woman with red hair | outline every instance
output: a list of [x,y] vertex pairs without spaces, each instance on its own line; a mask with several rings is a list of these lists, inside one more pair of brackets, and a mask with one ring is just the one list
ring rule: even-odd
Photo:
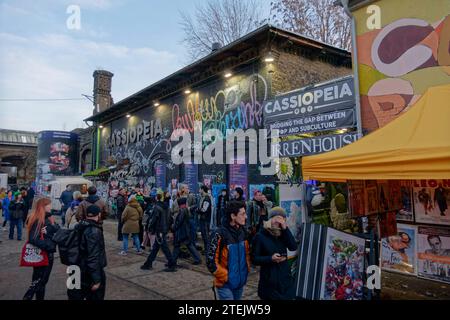
[[45,287],[49,279],[53,264],[54,259],[53,254],[56,250],[56,243],[51,240],[53,236],[59,228],[51,214],[51,200],[48,198],[40,198],[37,202],[34,210],[27,219],[27,225],[28,242],[33,245],[39,248],[47,253],[49,262],[48,266],[38,267],[33,267],[32,283],[30,287],[23,297],[24,300],[32,300],[35,294],[36,296],[36,300],[44,300],[45,294]]

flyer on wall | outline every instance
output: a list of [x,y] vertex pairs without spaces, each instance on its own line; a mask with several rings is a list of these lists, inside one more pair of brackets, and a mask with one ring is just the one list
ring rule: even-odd
[[418,256],[418,274],[420,277],[443,282],[450,283],[450,228],[436,227],[432,227],[418,226],[418,242],[417,246]]
[[326,300],[359,300],[363,299],[363,286],[365,239],[361,238],[330,228],[328,228],[322,275],[321,293],[320,298]]
[[415,180],[413,183],[413,198],[416,222],[422,223],[446,225],[450,225],[450,211],[449,207],[450,203],[450,180]]
[[403,180],[401,181],[400,182],[401,202],[401,206],[400,208],[397,212],[397,221],[412,222],[414,222],[413,206],[412,197],[412,182],[409,180]]
[[416,257],[417,251],[417,229],[416,227],[404,224],[398,224],[397,226],[398,234],[382,239],[381,254],[381,265],[382,269],[414,275],[417,275]]
[[[305,222],[304,219],[302,200],[303,191],[302,186],[295,185],[291,186],[287,184],[279,184],[280,202],[280,206],[286,211],[287,217],[287,225],[292,234],[297,241],[300,241],[302,223]],[[297,255],[297,251],[289,251],[288,254],[289,257],[293,257]]]

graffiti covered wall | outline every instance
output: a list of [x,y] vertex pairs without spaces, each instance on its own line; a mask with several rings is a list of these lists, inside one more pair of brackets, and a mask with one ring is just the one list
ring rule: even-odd
[[407,110],[424,94],[428,87],[450,83],[450,1],[446,0],[421,1],[399,0],[380,0],[371,3],[353,12],[356,20],[361,103],[363,130],[367,133],[382,127]]

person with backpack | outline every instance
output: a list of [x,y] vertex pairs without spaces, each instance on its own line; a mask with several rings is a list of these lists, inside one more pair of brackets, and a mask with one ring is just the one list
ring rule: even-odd
[[173,257],[168,246],[167,239],[167,235],[169,231],[170,225],[170,213],[168,207],[165,206],[164,201],[164,192],[158,192],[157,197],[157,201],[153,209],[151,220],[149,224],[149,229],[151,234],[155,234],[155,241],[152,248],[151,252],[146,261],[141,267],[142,270],[151,270],[153,261],[155,260],[158,253],[161,248],[168,261],[167,267],[164,271],[168,272],[172,272],[176,271],[175,264]]
[[297,249],[297,244],[286,223],[286,213],[284,209],[280,207],[273,207],[269,213],[268,220],[263,222],[263,226],[256,235],[253,242],[252,251],[253,264],[261,266],[258,288],[258,296],[263,300],[291,300],[295,298],[294,280],[287,259],[287,250],[294,251]]
[[81,203],[77,211],[76,217],[78,221],[85,220],[87,216],[86,214],[87,212],[87,208],[90,206],[95,205],[100,208],[99,224],[103,224],[101,222],[107,218],[109,214],[108,207],[105,201],[101,199],[97,195],[97,191],[96,187],[92,186],[88,188],[88,197],[84,200]]
[[208,250],[209,238],[210,226],[211,220],[212,206],[212,202],[210,197],[208,193],[208,186],[203,185],[200,190],[201,199],[200,200],[200,204],[197,210],[198,215],[199,219],[199,223],[201,234],[204,244],[204,254],[206,255]]
[[128,238],[130,234],[131,234],[136,250],[138,254],[142,254],[141,243],[139,237],[140,226],[143,216],[143,211],[140,204],[136,199],[135,196],[131,196],[127,206],[123,212],[121,217],[123,226],[122,228],[123,244],[123,250],[118,254],[123,255],[127,255],[128,249]]
[[77,212],[79,206],[83,200],[83,198],[81,192],[77,191],[76,190],[73,194],[73,200],[66,212],[65,220],[65,224],[64,226],[69,229],[73,229],[78,222],[77,221],[75,216]]
[[17,240],[20,241],[22,240],[22,234],[23,218],[26,213],[26,206],[21,194],[19,192],[15,198],[15,200],[11,201],[9,205],[10,219],[10,224],[9,239],[12,240],[14,239],[14,229],[17,228]]
[[79,236],[79,242],[78,246],[79,252],[79,263],[77,264],[80,268],[81,274],[81,289],[69,289],[67,290],[69,300],[104,300],[106,285],[106,277],[104,269],[107,265],[104,237],[101,223],[101,208],[96,205],[92,205],[86,208],[86,218],[77,225],[74,230]]
[[247,219],[245,202],[241,201],[230,201],[226,210],[227,221],[225,225],[215,230],[212,235],[207,256],[207,265],[208,269],[214,276],[214,282],[215,294],[221,300],[241,300],[244,287],[247,282],[248,274],[250,270],[250,249],[248,239],[248,235],[245,228],[246,220]]
[[37,300],[44,300],[45,296],[45,290],[52,270],[54,259],[54,252],[56,252],[56,243],[52,239],[55,233],[58,231],[59,227],[55,222],[54,218],[51,214],[51,200],[48,198],[42,198],[36,201],[36,206],[28,218],[26,228],[27,226],[28,242],[31,244],[46,252],[48,257],[48,265],[40,267],[33,267],[32,283],[22,299],[27,300],[32,300],[35,295]]
[[193,244],[190,238],[190,224],[189,220],[190,216],[189,211],[187,207],[187,198],[180,198],[177,200],[178,208],[178,213],[175,218],[173,229],[174,233],[174,244],[173,259],[176,266],[178,257],[180,253],[182,244],[186,246],[194,259],[193,265],[197,265],[201,263],[200,255]]

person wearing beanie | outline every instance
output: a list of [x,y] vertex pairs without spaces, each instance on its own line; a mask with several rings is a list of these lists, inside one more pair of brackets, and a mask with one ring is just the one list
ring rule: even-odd
[[75,230],[81,234],[80,245],[80,262],[79,266],[81,271],[81,289],[68,289],[68,294],[69,300],[104,300],[105,295],[106,277],[104,269],[107,265],[104,237],[101,223],[100,225],[102,210],[99,206],[92,204],[86,208],[85,219],[75,226]]
[[178,212],[174,222],[173,228],[174,234],[174,244],[173,259],[176,265],[177,260],[181,250],[182,245],[186,246],[189,251],[194,259],[193,265],[197,265],[201,263],[201,259],[199,254],[191,240],[190,223],[190,215],[189,211],[187,207],[187,198],[184,197],[177,200]]
[[297,250],[297,244],[293,236],[286,223],[286,211],[280,207],[273,207],[268,214],[268,220],[263,222],[263,227],[256,235],[253,241],[252,259],[254,264],[261,266],[258,288],[258,296],[263,300],[291,300],[295,298],[295,293],[294,282],[287,259],[287,250],[293,251]]

